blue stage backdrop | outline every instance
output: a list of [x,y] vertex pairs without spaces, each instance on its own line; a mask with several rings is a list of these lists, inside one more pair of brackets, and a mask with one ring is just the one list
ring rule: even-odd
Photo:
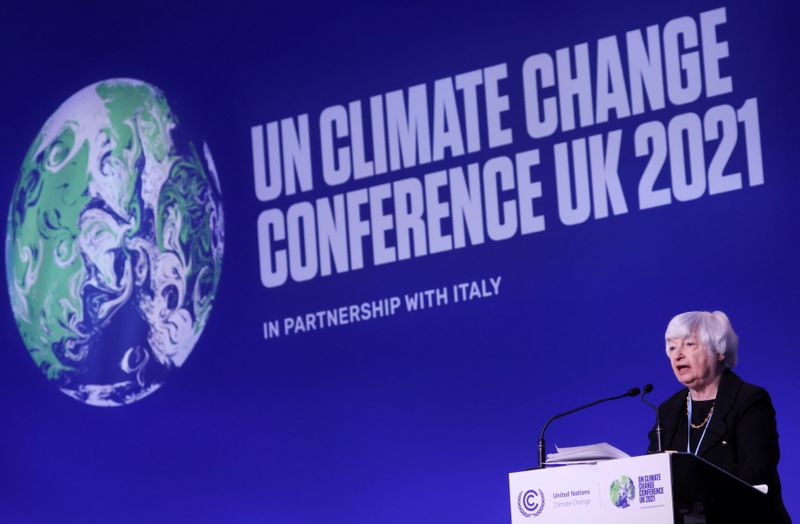
[[[783,448],[780,466],[789,513],[800,519],[800,411],[796,408],[800,274],[798,267],[798,8],[793,2],[563,2],[330,3],[39,3],[1,7],[2,99],[0,206],[7,213],[5,251],[6,298],[0,302],[3,349],[0,353],[0,521],[7,523],[84,522],[399,523],[501,523],[510,521],[507,473],[535,466],[537,433],[549,415],[650,382],[656,402],[679,389],[664,352],[663,333],[671,315],[688,310],[725,310],[741,338],[739,374],[771,391]],[[549,431],[548,448],[607,441],[632,454],[644,454],[654,413],[634,398],[558,420]]]

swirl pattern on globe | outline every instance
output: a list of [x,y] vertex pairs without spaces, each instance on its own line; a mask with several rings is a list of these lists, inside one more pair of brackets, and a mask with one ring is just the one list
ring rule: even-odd
[[145,82],[129,79],[114,79],[95,83],[75,93],[48,119],[26,154],[11,202],[6,235],[7,282],[13,313],[27,350],[44,375],[67,395],[93,406],[119,406],[139,400],[160,388],[170,371],[184,364],[206,326],[220,279],[224,246],[224,224],[220,185],[209,147],[203,142],[201,153],[192,141],[179,139],[178,122],[161,90]]

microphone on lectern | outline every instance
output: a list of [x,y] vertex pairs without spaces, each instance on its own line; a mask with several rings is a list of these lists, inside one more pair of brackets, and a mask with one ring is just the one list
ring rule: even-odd
[[555,415],[546,421],[541,431],[538,444],[539,466],[540,469],[545,467],[546,456],[545,451],[545,444],[544,435],[547,428],[554,420],[596,405],[604,402],[616,400],[627,397],[633,397],[638,396],[641,392],[640,388],[636,387],[630,389],[626,392],[620,395],[601,399],[568,411]]
[[640,398],[644,403],[654,409],[656,413],[656,425],[657,447],[658,445],[657,451],[662,453],[662,428],[660,418],[660,411],[658,406],[650,402],[644,398],[646,394],[650,393],[653,389],[653,384],[648,384],[644,386],[644,391]]

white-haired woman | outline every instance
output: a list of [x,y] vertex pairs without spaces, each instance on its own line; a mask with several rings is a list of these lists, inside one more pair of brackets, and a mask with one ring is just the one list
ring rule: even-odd
[[751,484],[768,484],[768,496],[772,515],[765,515],[763,522],[787,523],[791,522],[783,504],[777,467],[780,456],[774,406],[766,390],[743,381],[732,370],[737,361],[738,339],[727,316],[720,311],[710,312],[698,311],[679,314],[670,321],[665,334],[667,356],[677,380],[685,386],[660,406],[659,411],[663,428],[660,447],[654,430],[650,432],[650,451],[661,449],[692,453],[724,469]]

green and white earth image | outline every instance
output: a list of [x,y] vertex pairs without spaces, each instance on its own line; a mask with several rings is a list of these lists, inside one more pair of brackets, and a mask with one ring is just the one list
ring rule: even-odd
[[14,316],[26,348],[40,370],[68,396],[95,406],[119,406],[139,400],[158,389],[171,371],[185,363],[207,323],[221,274],[224,242],[223,215],[220,186],[210,151],[204,142],[200,151],[192,142],[179,140],[178,122],[161,90],[147,83],[130,79],[110,79],[86,87],[65,101],[45,123],[25,157],[10,205],[6,239],[7,284]]

